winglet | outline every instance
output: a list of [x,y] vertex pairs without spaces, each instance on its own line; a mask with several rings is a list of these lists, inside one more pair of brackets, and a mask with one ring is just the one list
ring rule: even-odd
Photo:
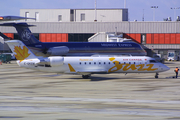
[[6,42],[13,53],[17,60],[31,59],[36,58],[37,58],[31,51],[22,41],[16,40],[8,40],[10,41],[5,41],[5,44]]

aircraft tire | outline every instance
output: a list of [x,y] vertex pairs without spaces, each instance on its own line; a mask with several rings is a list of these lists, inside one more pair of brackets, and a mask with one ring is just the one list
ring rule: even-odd
[[158,78],[157,74],[155,77],[156,78]]
[[155,78],[158,78],[158,75],[160,74],[156,73],[155,76]]
[[87,79],[91,76],[87,75],[82,75],[83,80],[84,79]]

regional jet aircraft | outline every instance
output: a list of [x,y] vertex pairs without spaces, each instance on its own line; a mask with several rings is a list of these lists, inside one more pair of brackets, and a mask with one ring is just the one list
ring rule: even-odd
[[17,40],[9,40],[11,41],[6,41],[6,42],[12,51],[15,56],[17,60],[18,65],[21,67],[27,68],[40,71],[58,73],[74,74],[78,74],[82,75],[82,77],[86,79],[90,77],[91,74],[106,74],[115,72],[118,73],[156,73],[154,78],[158,78],[158,73],[161,72],[169,70],[169,68],[165,65],[156,61],[155,59],[149,57],[143,56],[136,56],[116,57],[79,57],[81,56],[75,57],[68,57],[56,56],[43,58],[43,57],[39,58],[33,54],[29,48],[21,41]]
[[121,54],[130,55],[142,56],[146,55],[146,51],[138,44],[134,42],[41,42],[35,38],[35,37],[31,32],[28,27],[33,26],[35,25],[29,25],[26,23],[3,23],[5,24],[0,24],[0,26],[14,26],[16,29],[19,35],[21,41],[27,45],[35,55],[40,56],[46,56],[44,57],[53,56],[90,56],[95,55],[93,56],[106,55],[123,55]]

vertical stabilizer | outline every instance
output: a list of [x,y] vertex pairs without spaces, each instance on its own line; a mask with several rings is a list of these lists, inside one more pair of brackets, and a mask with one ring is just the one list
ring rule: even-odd
[[0,26],[10,26],[11,28],[11,26],[16,28],[17,31],[19,36],[19,39],[26,45],[34,44],[39,43],[39,40],[35,38],[35,37],[30,30],[29,27],[33,26],[35,25],[29,25],[26,23],[3,23],[5,24],[0,24]]
[[10,40],[8,41],[4,41],[6,42],[13,53],[17,60],[19,60],[32,59],[37,58],[31,51],[22,41],[18,40]]
[[26,23],[17,23],[13,25],[16,29],[21,40],[22,41],[27,45],[32,44],[38,43],[39,41],[39,40],[35,38],[35,37],[32,33],[28,27],[32,26],[34,25],[29,25]]

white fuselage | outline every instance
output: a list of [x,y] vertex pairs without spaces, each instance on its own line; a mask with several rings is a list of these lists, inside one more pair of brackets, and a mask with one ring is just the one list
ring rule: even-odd
[[17,61],[18,65],[22,67],[23,67],[40,71],[58,73],[73,73],[84,74],[91,73],[89,74],[98,73],[111,73],[115,72],[124,73],[157,73],[169,70],[169,68],[165,65],[159,62],[157,62],[152,58],[144,56],[143,57],[139,56],[128,56],[126,57],[63,57],[63,62],[61,65],[57,65],[53,66],[45,64],[39,64],[40,59],[32,59],[20,61]]

